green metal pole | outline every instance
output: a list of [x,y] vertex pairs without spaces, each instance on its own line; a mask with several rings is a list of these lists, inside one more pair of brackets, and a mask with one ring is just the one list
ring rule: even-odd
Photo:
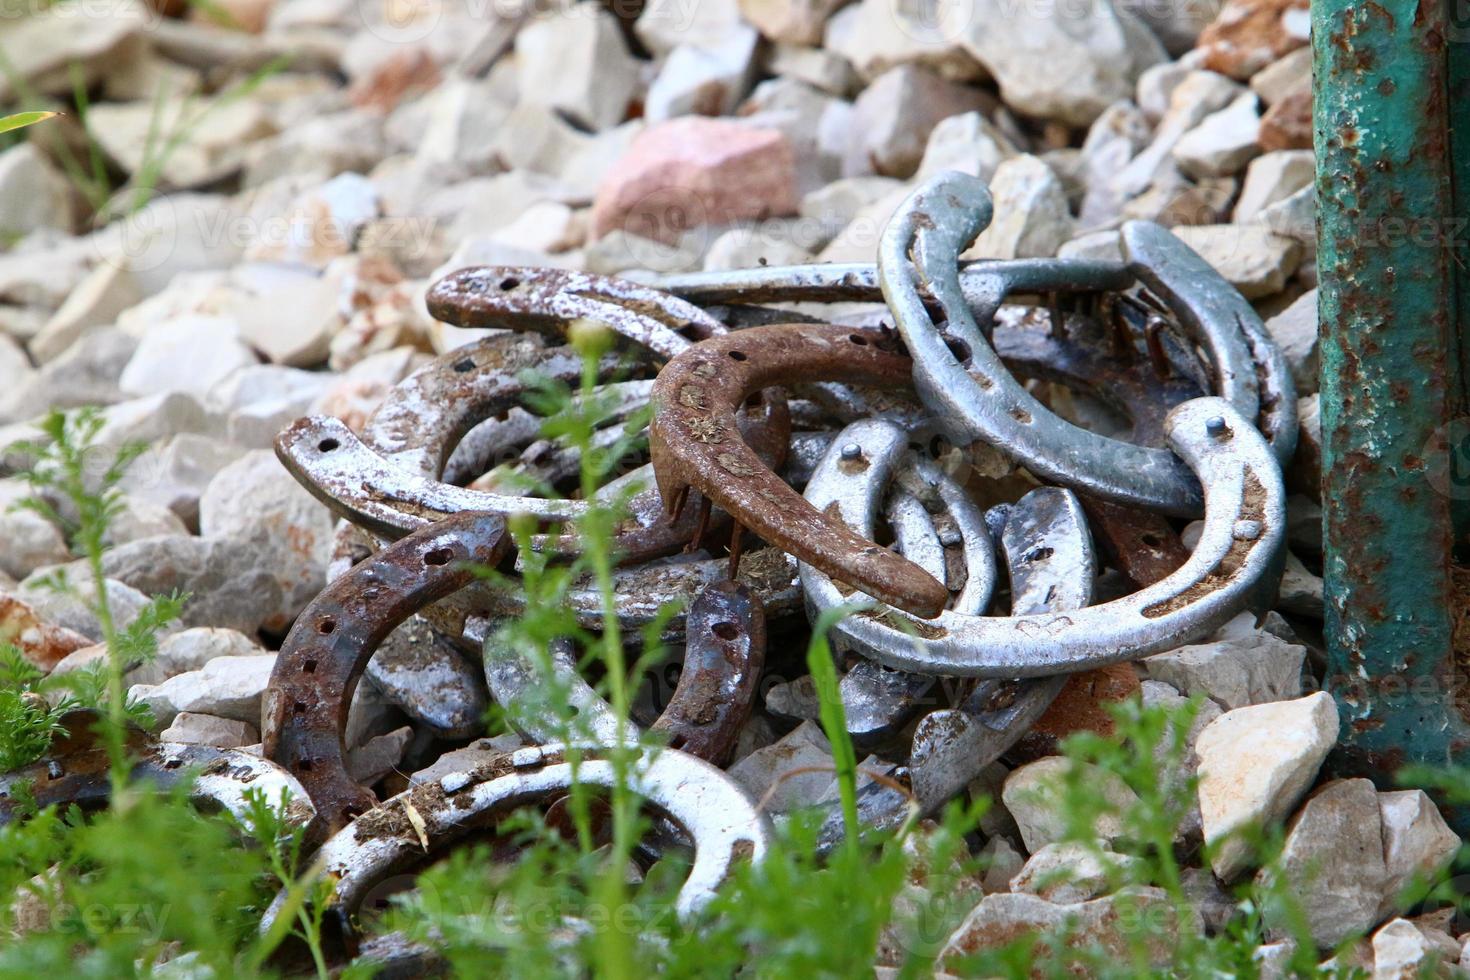
[[1456,227],[1453,188],[1448,16],[1443,2],[1313,0],[1314,124],[1317,161],[1319,305],[1323,447],[1324,568],[1329,688],[1338,700],[1343,726],[1337,767],[1390,784],[1399,765],[1413,761],[1446,764],[1462,756],[1470,736],[1455,693],[1452,606],[1453,498],[1463,497],[1450,450],[1462,403],[1462,379],[1451,253]]

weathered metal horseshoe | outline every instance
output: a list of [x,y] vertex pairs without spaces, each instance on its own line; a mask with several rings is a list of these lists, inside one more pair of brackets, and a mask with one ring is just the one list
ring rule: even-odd
[[[1039,476],[1107,500],[1148,507],[1178,516],[1198,516],[1204,504],[1200,486],[1186,467],[1166,450],[1143,447],[1096,435],[1062,420],[1016,383],[986,338],[981,323],[988,324],[1007,293],[1019,286],[1001,264],[996,267],[991,301],[970,308],[977,288],[967,297],[955,273],[955,257],[989,222],[993,208],[984,181],[948,172],[929,181],[902,205],[883,233],[878,253],[882,290],[915,363],[915,383],[926,403],[936,410],[957,443],[978,439],[1002,448]],[[1135,228],[1128,234],[1141,245],[1129,271],[1149,276],[1184,323],[1200,332],[1197,340],[1209,353],[1217,391],[1254,425],[1260,413],[1259,384],[1252,356],[1252,335],[1242,325],[1250,307],[1242,299],[1226,304],[1233,291],[1202,259],[1195,268],[1182,259],[1171,265],[1160,262],[1158,252],[1173,247],[1185,254],[1188,248],[1164,231]],[[1285,421],[1282,407],[1266,417],[1274,425]],[[1275,433],[1284,453],[1292,436],[1282,431]],[[1274,370],[1277,364],[1268,356],[1263,367]]]
[[464,512],[405,537],[328,585],[297,619],[275,662],[263,709],[265,753],[299,779],[317,808],[318,817],[332,831],[376,805],[376,796],[348,776],[342,740],[353,690],[376,647],[403,621],[426,606],[461,589],[474,579],[474,565],[495,565],[510,545],[503,518]]
[[[724,580],[705,587],[689,608],[685,625],[686,649],[679,680],[667,705],[650,729],[669,733],[668,745],[718,766],[727,762],[753,706],[765,657],[766,631],[765,613],[759,598],[743,585]],[[581,677],[569,646],[552,651],[552,666],[558,686],[567,691],[567,702],[575,708],[579,734],[602,743],[615,743],[620,726],[611,706]],[[485,673],[492,695],[499,704],[513,711],[544,679],[538,665],[507,644],[498,644],[492,639],[485,647]],[[564,736],[564,729],[553,720],[512,716],[522,733],[534,742],[548,742]],[[630,720],[621,729],[628,735],[636,734],[636,727]]]
[[841,380],[890,387],[905,384],[911,369],[909,359],[893,351],[892,337],[880,331],[813,324],[756,327],[701,342],[668,363],[655,382],[655,415],[650,430],[650,447],[660,494],[671,513],[692,486],[768,542],[895,605],[927,618],[938,613],[950,596],[943,584],[912,562],[853,533],[840,522],[810,506],[760,460],[738,437],[733,413],[750,394],[765,387],[807,380]]
[[[878,265],[856,263],[758,268],[668,275],[654,281],[658,288],[699,305],[780,303],[789,302],[879,302],[883,301]],[[1023,290],[1034,281],[1038,288],[1055,288],[1058,283],[1066,283],[1069,289],[1088,291],[1125,290],[1134,280],[1128,268],[1121,262],[1071,259],[1022,259],[1014,260],[981,260],[955,263],[962,294],[973,303],[990,302],[994,293],[993,275],[1002,268],[1018,280],[1017,290]]]
[[[915,728],[908,766],[897,767],[891,775],[909,783],[920,816],[935,813],[992,762],[1014,745],[1047,710],[1067,680],[1065,676],[1024,680],[983,679],[953,708],[937,710],[921,719]],[[1012,614],[1057,612],[1086,605],[1092,598],[1094,561],[1086,524],[1071,492],[1057,488],[1038,488],[1004,510],[1000,535],[1011,579]],[[903,822],[910,810],[909,796],[891,786],[874,781],[859,792],[859,807],[865,826],[892,830]],[[845,835],[840,813],[832,808],[818,835],[823,849],[834,847]],[[874,429],[852,433],[863,441],[878,444],[895,436],[880,423]],[[847,482],[829,470],[823,474],[823,482]]]
[[[876,534],[876,514],[887,493],[888,514],[899,553],[926,569],[955,593],[949,609],[960,614],[981,615],[988,608],[996,586],[997,570],[992,540],[982,511],[970,499],[965,489],[932,462],[909,450],[908,434],[890,422],[874,420],[852,424],[839,434],[808,483],[806,499],[821,512],[834,515],[856,533],[870,539]],[[896,672],[866,659],[847,671],[839,685],[851,735],[861,748],[893,735],[918,708],[917,702],[937,681],[932,675]],[[868,468],[856,474],[854,447],[862,447],[861,457]],[[798,566],[802,575],[822,575],[803,562]],[[938,516],[929,514],[929,505],[944,509]],[[943,535],[935,526],[936,520],[944,520]],[[844,648],[839,633],[835,647]],[[849,486],[859,493],[842,492]]]
[[[625,768],[615,766],[599,748],[585,748],[575,766],[568,762],[566,749],[558,746],[524,748],[473,771],[446,775],[391,798],[327,840],[317,854],[326,874],[335,882],[330,909],[348,937],[354,934],[352,919],[371,890],[387,876],[422,863],[426,849],[436,853],[467,833],[493,824],[514,809],[551,799],[568,791],[572,783],[607,788],[620,781],[681,828],[693,843],[694,852],[688,873],[675,901],[676,914],[686,919],[705,907],[739,863],[761,861],[770,845],[770,826],[743,791],[720,770],[687,754],[666,748],[644,753]],[[287,897],[284,890],[266,911],[260,929],[267,932],[284,909]]]
[[459,327],[476,328],[532,329],[556,338],[568,322],[587,318],[608,325],[617,333],[666,360],[674,357],[692,342],[725,332],[725,327],[699,307],[666,292],[627,280],[577,271],[533,267],[483,266],[458,269],[433,284],[427,294],[428,312],[436,319]]
[[[149,783],[163,790],[187,784],[191,801],[201,809],[226,811],[243,820],[250,814],[245,791],[259,790],[272,805],[284,800],[286,821],[291,827],[308,825],[316,813],[311,801],[300,783],[276,763],[242,750],[189,744],[161,742],[134,727],[127,732],[127,748],[133,761],[130,780]],[[101,719],[94,710],[79,710],[67,713],[61,720],[64,729],[40,761],[0,775],[0,827],[17,819],[16,792],[23,785],[27,787],[27,797],[40,807],[75,804],[84,809],[101,808],[111,797],[110,760],[106,745],[97,738],[94,730]]]
[[[895,610],[879,608],[843,619],[834,629],[851,647],[892,668],[951,676],[1009,678],[1069,673],[1136,659],[1188,643],[1213,630],[1246,607],[1265,600],[1277,586],[1283,559],[1285,496],[1279,465],[1260,433],[1222,398],[1199,398],[1172,410],[1165,424],[1174,449],[1195,471],[1208,492],[1203,534],[1188,561],[1163,580],[1124,598],[1071,612],[998,617],[965,616],[946,611],[927,621],[913,621]],[[806,574],[803,581],[809,602],[823,609],[846,599],[836,586]]]

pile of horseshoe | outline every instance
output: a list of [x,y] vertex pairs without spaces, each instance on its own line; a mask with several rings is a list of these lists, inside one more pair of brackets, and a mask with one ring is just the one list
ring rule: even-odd
[[[153,746],[139,764],[161,778],[197,762],[206,768],[193,793],[232,808],[247,785],[288,791],[337,886],[332,900],[345,932],[376,884],[529,803],[549,804],[567,791],[574,773],[553,723],[522,722],[527,747],[382,800],[348,774],[344,733],[352,694],[377,646],[411,616],[482,662],[492,698],[509,708],[539,683],[544,666],[494,642],[500,626],[528,609],[509,521],[528,514],[543,531],[520,544],[559,560],[577,555],[578,539],[560,530],[597,501],[525,496],[480,481],[490,460],[564,487],[579,465],[575,451],[539,438],[542,420],[523,408],[531,377],[578,387],[587,362],[565,339],[568,323],[595,320],[620,338],[597,366],[614,411],[604,435],[651,402],[646,454],[608,489],[638,488],[615,532],[615,610],[623,636],[638,635],[674,599],[682,610],[661,624],[679,679],[651,728],[666,747],[640,755],[632,786],[668,830],[653,844],[693,850],[676,909],[696,913],[738,861],[759,860],[771,837],[772,820],[726,773],[742,730],[762,704],[772,661],[799,664],[810,623],[839,606],[853,609],[829,631],[853,743],[894,761],[858,797],[864,825],[885,829],[942,807],[1031,730],[1071,675],[1138,659],[1202,639],[1244,610],[1265,611],[1274,600],[1286,554],[1283,467],[1295,450],[1296,399],[1287,365],[1247,300],[1167,229],[1142,221],[1121,227],[1122,259],[960,260],[993,213],[984,182],[948,172],[916,189],[884,229],[876,265],[820,265],[678,275],[640,282],[544,268],[473,267],[451,273],[429,290],[430,313],[454,327],[492,329],[402,381],[359,433],[332,417],[300,418],[277,437],[277,453],[292,475],[343,519],[331,583],[297,620],[278,657],[265,705],[264,758],[198,747]],[[554,644],[551,661],[590,735],[575,778],[599,786],[615,778],[606,754],[621,730],[611,708],[578,672],[575,649]],[[1108,406],[1124,423],[1108,436],[1065,420],[1038,395],[1069,388]],[[972,458],[1005,459],[1014,499],[982,500]],[[584,630],[604,629],[604,598],[590,582],[575,587],[565,601]],[[874,313],[838,324],[811,313],[833,304],[869,304]],[[844,839],[835,806],[820,832],[824,848]],[[1204,521],[1192,552],[1180,542],[1180,527]]]

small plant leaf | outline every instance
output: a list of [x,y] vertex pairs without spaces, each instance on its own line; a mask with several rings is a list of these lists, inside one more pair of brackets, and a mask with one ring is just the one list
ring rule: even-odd
[[28,111],[0,117],[0,134],[20,129],[46,120],[61,114],[53,111]]

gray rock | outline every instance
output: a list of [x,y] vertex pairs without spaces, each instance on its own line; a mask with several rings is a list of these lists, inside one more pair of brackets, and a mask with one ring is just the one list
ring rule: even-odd
[[1233,214],[1233,221],[1238,224],[1258,219],[1263,210],[1288,198],[1313,184],[1315,177],[1314,156],[1312,150],[1283,150],[1266,153],[1252,160],[1248,168]]
[[177,592],[189,594],[180,621],[183,626],[222,626],[252,634],[262,628],[275,632],[283,631],[291,619],[284,612],[285,601],[275,568],[273,554],[254,542],[235,539],[206,539],[175,535],[144,539],[113,549],[104,556],[104,573],[152,596]]
[[67,233],[71,230],[76,217],[71,188],[65,177],[50,164],[33,143],[25,142],[0,153],[0,216],[0,230],[8,241],[41,228],[53,228]]
[[1324,604],[1323,580],[1308,570],[1299,559],[1288,551],[1276,606],[1286,612],[1321,621],[1324,616]]
[[0,549],[0,570],[17,580],[23,579],[40,567],[67,562],[72,556],[66,540],[60,529],[34,511],[20,507],[20,502],[33,496],[29,484],[19,479],[0,479],[0,541],[5,542]]
[[185,316],[156,326],[145,335],[119,378],[119,387],[126,394],[138,397],[163,392],[181,392],[203,400],[216,384],[238,368],[257,363],[255,355],[240,341],[238,327],[232,319],[208,316]]
[[1200,32],[1214,20],[1222,4],[1222,0],[1192,0],[1182,3],[1156,3],[1149,0],[1119,0],[1118,8],[1137,17],[1155,34],[1169,55],[1177,57],[1193,48]]
[[1382,901],[1378,907],[1379,918],[1407,907],[1401,900],[1411,885],[1424,885],[1436,881],[1450,866],[1459,850],[1461,840],[1447,825],[1432,800],[1420,789],[1378,793],[1386,877]]
[[892,197],[904,190],[904,184],[892,178],[869,176],[841,179],[805,195],[800,203],[799,212],[802,218],[817,225],[820,233],[829,241],[847,228],[860,213],[869,206]]
[[1001,163],[991,184],[995,213],[993,221],[977,238],[973,246],[964,255],[970,258],[1029,258],[1054,256],[1062,244],[1072,237],[1074,225],[1068,206],[1066,192],[1057,176],[1045,163],[1032,155],[1018,155]]
[[118,507],[103,538],[104,547],[112,548],[146,538],[164,535],[187,535],[189,530],[175,513],[160,504],[122,494],[118,501]]
[[1281,291],[1290,275],[1296,271],[1301,255],[1301,247],[1297,242],[1274,234],[1264,227],[1257,225],[1225,225],[1221,224],[1173,228],[1174,233],[1213,266],[1249,300],[1269,296]]
[[1287,499],[1287,527],[1288,543],[1292,550],[1309,555],[1321,555],[1322,549],[1323,512],[1319,503],[1302,493],[1290,493]]
[[63,410],[91,405],[109,405],[126,399],[118,384],[122,372],[136,350],[137,340],[119,330],[104,327],[90,330],[56,358],[45,363],[13,392],[12,412],[15,418],[36,418],[55,408]]
[[[342,285],[336,277],[314,275],[309,268],[270,262],[249,262],[234,269],[232,279],[256,301],[242,304],[235,312],[241,341],[255,349],[273,364],[300,367],[320,366],[326,359],[331,339],[342,324]],[[361,226],[374,215],[376,194],[372,198],[374,210],[363,209],[349,215],[343,207],[318,215],[317,220],[333,231],[320,233],[343,236],[344,243],[351,244]],[[332,195],[329,184],[321,189],[325,206],[331,208]],[[344,175],[332,184],[352,175]],[[300,229],[304,223],[292,225]]]
[[1247,92],[1240,95],[1226,107],[1207,116],[1178,140],[1171,151],[1174,159],[1183,171],[1191,177],[1227,176],[1235,174],[1260,152],[1258,141],[1260,122],[1258,100],[1254,93]]
[[33,90],[45,95],[69,94],[74,88],[68,65],[78,65],[84,85],[90,83],[128,57],[138,54],[140,37],[150,21],[149,9],[142,3],[126,0],[93,10],[78,2],[67,2],[26,10],[27,16],[7,16],[0,31],[0,45],[7,54],[7,70],[0,79],[0,100],[11,102],[24,91]]
[[635,35],[656,57],[665,55],[681,44],[714,46],[729,33],[745,24],[736,0],[705,0],[693,6],[680,0],[649,0],[643,5],[634,28]]
[[236,202],[221,195],[177,193],[158,197],[143,208],[100,229],[81,242],[90,256],[128,269],[142,296],[150,296],[161,291],[181,273],[230,267],[239,259],[242,248],[240,235],[220,232],[235,227],[240,217]]
[[127,470],[119,486],[131,496],[170,508],[191,530],[197,528],[199,519],[199,502],[205,488],[218,472],[248,451],[243,447],[201,434],[185,433],[164,440],[150,447]]
[[200,670],[213,660],[220,657],[242,657],[266,653],[255,641],[237,630],[211,627],[196,627],[180,630],[161,639],[155,656],[152,660],[128,672],[125,678],[129,684],[157,685],[179,674]]
[[615,18],[595,3],[579,4],[561,14],[542,17],[523,28],[516,36],[515,51],[519,70],[520,98],[525,102],[542,105],[561,112],[578,124],[594,130],[607,129],[623,121],[637,85],[638,63],[629,53]]
[[1246,638],[1190,645],[1147,658],[1140,663],[1149,678],[1167,682],[1188,696],[1201,694],[1216,700],[1227,710],[1297,697],[1301,691],[1301,673],[1307,648],[1284,642],[1269,633],[1262,632]]
[[[1299,911],[1318,947],[1332,947],[1351,935],[1368,930],[1377,919],[1386,879],[1377,791],[1369,779],[1344,779],[1327,783],[1309,798],[1291,823],[1281,855],[1269,874],[1263,870],[1258,878],[1265,885],[1279,874],[1281,883],[1299,902]],[[1269,936],[1276,940],[1290,935],[1290,921],[1282,911],[1268,907],[1264,914]]]
[[[953,961],[984,951],[1004,948],[1022,937],[1060,934],[1065,930],[1069,945],[1092,949],[1119,960],[1133,962],[1141,951],[1154,966],[1161,967],[1169,962],[1173,944],[1169,934],[1178,922],[1175,908],[1164,890],[1155,888],[1128,888],[1114,895],[1074,905],[1057,905],[1030,894],[988,894],[949,937],[938,959],[940,967],[953,965]],[[1140,916],[1163,926],[1157,933],[1143,937],[1143,949],[1134,946],[1141,938],[1124,923],[1138,921]],[[1184,923],[1180,928],[1196,931],[1201,927],[1197,921]]]
[[[421,134],[406,143],[405,148],[412,149],[417,159],[427,163],[456,164],[464,167],[468,173],[479,175],[495,172],[496,147],[513,106],[499,98],[494,82],[473,79],[451,78],[438,85],[426,99],[428,116]],[[421,118],[422,110],[417,106],[411,118]]]
[[1085,189],[1079,211],[1079,222],[1083,228],[1100,228],[1109,226],[1119,218],[1126,197],[1111,179],[1123,170],[1131,160],[1147,146],[1152,134],[1152,129],[1144,112],[1130,101],[1122,100],[1108,107],[1092,124],[1081,149],[1081,174]]
[[1027,851],[1034,854],[1046,845],[1064,840],[1068,831],[1067,820],[1060,805],[1066,783],[1075,766],[1081,766],[1080,778],[1110,805],[1109,810],[1101,814],[1092,830],[1094,837],[1110,844],[1124,837],[1126,832],[1123,815],[1139,802],[1137,795],[1115,774],[1059,756],[1048,756],[1017,768],[1006,778],[1002,792],[1004,806],[1014,819]]
[[822,39],[827,20],[846,0],[741,0],[740,9],[743,16],[765,36],[773,41],[794,44],[818,44]]
[[38,362],[43,364],[61,356],[65,352],[75,350],[79,341],[96,333],[99,328],[113,323],[122,312],[138,303],[143,298],[127,262],[103,262],[93,267],[68,295],[66,299],[29,343],[29,349]]
[[1249,85],[1267,107],[1272,105],[1299,89],[1310,85],[1312,70],[1312,48],[1308,45],[1291,51],[1251,76]]
[[437,632],[423,618],[414,616],[393,631],[369,661],[364,676],[391,703],[401,708],[409,717],[433,730],[439,737],[453,739],[473,737],[483,729],[489,697],[481,670],[468,662],[464,654],[449,640]]
[[979,90],[947,81],[928,69],[913,65],[901,65],[882,73],[855,100],[854,131],[860,140],[862,152],[878,174],[901,178],[912,176],[918,168],[933,130],[942,119],[983,108],[986,100]]
[[1127,865],[1137,861],[1133,858],[1112,853],[1105,847],[1078,842],[1050,843],[1037,850],[1008,884],[1011,892],[1034,894],[1048,901],[1065,905],[1088,901],[1110,892],[1125,879]]
[[[828,743],[820,728],[814,722],[806,721],[774,744],[751,752],[728,770],[729,776],[742,786],[754,800],[763,801],[766,812],[782,813],[816,803],[833,780],[833,761]],[[792,771],[809,767],[815,770],[787,776]]]
[[645,119],[655,122],[691,114],[718,116],[730,114],[750,87],[759,36],[753,28],[741,25],[714,46],[680,45],[670,52],[649,88],[645,102]]
[[[67,565],[67,580],[72,589],[65,592],[58,592],[41,584],[39,580],[45,571],[21,581],[18,587],[18,596],[32,607],[40,618],[48,624],[78,633],[98,643],[104,638],[101,625],[92,609],[92,580],[76,565]],[[131,623],[149,599],[145,594],[114,578],[107,578],[106,583],[108,601],[115,625],[121,629]]]
[[778,42],[772,46],[766,67],[771,74],[800,81],[837,97],[847,97],[859,87],[859,80],[850,63],[838,53],[817,47],[809,47]]
[[1301,295],[1284,310],[1266,321],[1268,330],[1287,360],[1299,395],[1309,395],[1317,392],[1319,363],[1318,344],[1318,298],[1316,288]]
[[[1229,105],[1242,91],[1241,86],[1222,75],[1206,71],[1190,71],[1173,85],[1169,97],[1168,108],[1160,120],[1149,146],[1135,156],[1124,169],[1112,178],[1113,191],[1123,199],[1131,198],[1155,183],[1161,172],[1174,166],[1172,152],[1182,137],[1209,115]],[[1140,94],[1140,106],[1147,110],[1146,100]]]
[[371,108],[356,108],[315,115],[293,122],[276,135],[256,141],[246,155],[246,169],[242,184],[252,189],[286,176],[308,176],[321,181],[340,173],[367,173],[388,155],[388,145],[383,134],[383,123],[379,112]]
[[[1224,712],[1217,703],[1207,698],[1201,702],[1185,735],[1182,752],[1176,756],[1172,750],[1172,740],[1167,738],[1155,747],[1154,756],[1160,768],[1160,782],[1174,792],[1183,793],[1197,773],[1199,761],[1197,750],[1198,739],[1205,728]],[[1160,707],[1172,712],[1181,713],[1185,710],[1189,700],[1170,684],[1154,680],[1143,680],[1141,684],[1141,699],[1145,707]],[[1192,793],[1178,826],[1178,837],[1188,840],[1198,839],[1202,832],[1202,821],[1196,795]]]
[[[106,155],[124,171],[135,176],[151,166],[160,186],[171,189],[198,188],[232,177],[244,167],[246,148],[252,143],[275,134],[278,128],[271,108],[262,99],[247,97],[169,95],[126,102],[95,103],[88,113],[89,132]],[[159,133],[181,133],[173,153],[158,154],[156,146]]]
[[1111,261],[1118,261],[1122,260],[1121,237],[1118,231],[1096,231],[1077,236],[1062,245],[1057,252],[1058,257],[1072,259],[1085,259]]
[[373,784],[397,767],[413,737],[413,728],[404,726],[387,733],[373,737],[364,744],[349,751],[345,762],[349,776],[354,780],[367,786]]
[[181,711],[207,714],[260,725],[262,696],[268,685],[276,658],[275,654],[215,658],[199,670],[179,674],[158,685],[136,685],[128,691],[129,700],[142,701],[149,707],[158,726],[168,726]]
[[1211,863],[1217,876],[1228,882],[1247,868],[1252,849],[1240,835],[1243,831],[1283,820],[1312,783],[1326,755],[1337,742],[1338,712],[1332,697],[1321,691],[1296,700],[1238,708],[1221,716],[1206,727],[1197,741],[1200,806],[1205,844],[1218,846]]
[[333,540],[333,519],[330,513],[286,471],[272,452],[258,449],[225,466],[208,485],[200,500],[200,532],[206,538],[231,538],[252,543],[266,559],[262,569],[273,573],[285,601],[269,629],[276,629],[293,619],[323,588]]
[[231,444],[259,449],[270,448],[276,435],[294,420],[308,413],[312,404],[326,393],[333,380],[330,375],[273,364],[242,366],[212,388],[206,403],[208,409],[225,417],[227,438]]
[[[968,81],[985,77],[985,70],[963,44],[961,37],[942,22],[943,7],[937,3],[913,3],[906,0],[862,0],[835,13],[829,20],[823,46],[847,59],[864,79],[873,79],[890,68],[904,64],[922,65],[935,71],[943,77],[958,81]],[[967,9],[973,16],[980,12],[967,4]]]
[[1316,206],[1315,186],[1307,186],[1281,201],[1266,206],[1255,215],[1255,220],[1276,234],[1297,241],[1314,253],[1315,249]]
[[956,171],[976,176],[988,182],[992,180],[1001,163],[1018,152],[1013,143],[978,110],[953,115],[938,122],[930,132],[915,179],[924,180],[943,171]]
[[783,266],[811,263],[813,253],[791,239],[792,233],[800,233],[804,230],[800,225],[780,224],[778,219],[756,225],[734,228],[722,234],[714,240],[704,258],[704,269],[709,270],[746,269],[758,266]]
[[1020,873],[1026,861],[1005,836],[990,836],[976,857],[984,871],[982,884],[986,894],[1009,891],[1011,879]]
[[1131,95],[1141,71],[1165,59],[1164,51],[1152,33],[1131,15],[1117,10],[1105,0],[1091,0],[1062,7],[1007,4],[997,0],[939,8],[948,29],[958,33],[965,48],[989,71],[999,85],[1005,104],[1026,115],[1061,121],[1072,126],[1087,126],[1113,102]]
[[184,711],[177,714],[167,728],[160,733],[160,741],[206,745],[221,748],[239,748],[260,742],[260,734],[256,726],[246,721],[236,720],[207,714]]

